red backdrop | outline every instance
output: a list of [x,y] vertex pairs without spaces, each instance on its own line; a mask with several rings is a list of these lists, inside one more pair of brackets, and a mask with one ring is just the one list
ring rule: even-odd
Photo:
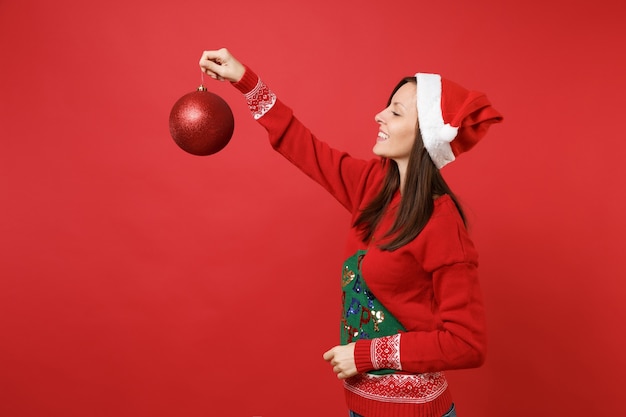
[[373,120],[398,78],[419,71],[439,72],[467,86],[485,91],[505,118],[476,149],[443,170],[446,177],[467,206],[481,259],[482,280],[489,314],[490,345],[487,363],[481,369],[449,372],[460,416],[614,415],[621,412],[625,374],[624,299],[626,211],[623,126],[625,83],[623,7],[619,1],[573,2],[432,1],[362,2],[319,0],[313,2],[245,1],[112,2],[4,0],[0,4],[0,415],[14,417],[57,416],[162,416],[283,417],[291,416],[346,415],[340,385],[320,355],[337,342],[338,272],[348,216],[334,200],[270,149],[263,129],[251,119],[242,97],[227,84],[209,81],[207,86],[230,103],[236,118],[235,135],[226,150],[206,158],[183,153],[169,137],[168,116],[174,101],[201,83],[197,62],[203,50],[227,46],[262,77],[314,132],[335,146],[368,158],[378,130]]

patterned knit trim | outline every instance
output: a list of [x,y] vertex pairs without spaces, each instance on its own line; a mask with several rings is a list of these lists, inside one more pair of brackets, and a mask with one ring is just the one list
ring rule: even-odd
[[433,401],[443,393],[448,386],[446,378],[442,372],[435,373],[415,374],[412,375],[396,374],[379,376],[368,374],[360,374],[345,381],[344,385],[346,389],[364,398],[381,402],[400,403],[421,404]]
[[370,348],[370,352],[372,363],[375,369],[392,369],[401,370],[400,349],[400,342],[401,334],[395,334],[397,335],[373,339]]
[[269,111],[274,105],[276,101],[276,96],[263,81],[259,78],[257,83],[253,90],[245,94],[248,106],[255,120],[257,120]]

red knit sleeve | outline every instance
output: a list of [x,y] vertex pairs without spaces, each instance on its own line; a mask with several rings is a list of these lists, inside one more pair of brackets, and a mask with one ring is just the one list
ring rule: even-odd
[[241,80],[233,85],[245,94],[250,109],[254,117],[268,132],[272,147],[307,175],[326,189],[345,207],[352,212],[357,208],[368,176],[371,172],[375,161],[369,162],[351,157],[348,153],[336,150],[316,138],[293,114],[292,110],[280,101],[261,79],[247,67],[246,72]]
[[372,363],[370,352],[371,344],[373,339],[360,339],[355,344],[354,356],[355,364],[359,373],[367,372],[375,369]]
[[362,373],[374,370],[385,369],[402,370],[402,366],[400,356],[400,347],[402,334],[396,334],[394,335],[371,339],[360,340],[356,342],[354,354],[355,362],[358,372]]
[[433,303],[438,324],[433,331],[408,331],[402,334],[400,355],[403,369],[412,372],[430,372],[477,367],[484,362],[486,351],[486,323],[483,299],[478,276],[478,255],[470,238],[455,208],[449,207],[448,212],[434,218],[424,230],[419,249],[419,254],[423,267],[432,277]]
[[439,329],[430,331],[403,332],[401,342],[401,361],[403,370],[419,373],[478,367],[484,362],[486,351],[486,343],[485,320],[482,296],[478,285],[475,265],[461,263],[443,267],[436,271],[433,278],[436,299],[439,304],[439,313],[442,323]]

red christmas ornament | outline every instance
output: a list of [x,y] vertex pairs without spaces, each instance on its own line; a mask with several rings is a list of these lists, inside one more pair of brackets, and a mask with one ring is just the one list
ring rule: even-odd
[[196,91],[186,94],[175,103],[170,113],[169,122],[170,134],[179,147],[190,154],[202,156],[210,155],[220,151],[227,145],[231,138],[234,130],[234,120],[232,112],[227,103],[219,96],[208,91],[202,84]]

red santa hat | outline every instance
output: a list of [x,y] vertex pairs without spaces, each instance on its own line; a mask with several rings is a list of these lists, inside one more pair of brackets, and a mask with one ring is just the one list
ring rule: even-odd
[[418,122],[424,145],[434,163],[439,169],[455,160],[456,156],[471,149],[486,133],[491,124],[501,122],[502,116],[491,105],[486,96],[482,93],[468,90],[457,84],[441,77],[437,74],[418,73],[415,75],[417,82],[417,100]]

